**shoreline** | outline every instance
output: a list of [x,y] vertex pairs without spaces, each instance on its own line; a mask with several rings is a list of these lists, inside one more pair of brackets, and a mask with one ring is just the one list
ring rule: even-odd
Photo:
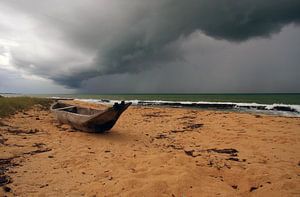
[[[136,106],[164,107],[175,108],[181,108],[201,110],[211,110],[224,111],[241,112],[248,113],[263,114],[279,116],[292,117],[300,117],[300,105],[276,104],[269,104],[247,103],[221,102],[201,102],[203,101],[196,102],[184,101],[180,102],[176,101],[166,101],[146,100],[148,101],[140,100],[125,100],[125,102],[132,102]],[[90,103],[109,104],[111,105],[116,102],[121,102],[121,100],[97,99],[76,99],[76,98],[72,100],[76,100]]]
[[[196,101],[172,100],[160,100],[152,99],[148,100],[128,98],[116,99],[94,98],[97,95],[84,96],[87,98],[79,98],[82,96],[70,95],[61,96],[41,95],[28,95],[29,97],[36,98],[42,98],[58,100],[77,100],[92,103],[97,103],[107,105],[112,105],[116,102],[124,101],[133,103],[133,105],[138,106],[162,106],[180,108],[196,109],[221,110],[237,112],[242,112],[260,114],[276,115],[280,116],[295,117],[300,117],[300,104],[291,104],[279,103],[273,102],[273,103],[251,102],[246,102],[238,101],[240,102],[226,101]],[[269,94],[261,94],[264,95],[299,95],[300,99],[300,93],[281,93],[271,93]],[[152,94],[124,94],[128,96],[147,95],[154,95]],[[260,94],[249,94],[252,95],[262,95]],[[182,95],[191,95],[189,94],[179,94]],[[169,94],[173,97],[175,95]],[[211,95],[209,94],[202,94],[205,95]],[[248,94],[241,94],[244,95],[250,95]],[[215,95],[220,95],[218,94],[212,94]],[[230,93],[226,95],[231,95]],[[116,96],[123,95],[121,94]],[[23,95],[19,95],[18,97]]]
[[[20,112],[8,118],[3,119],[4,126],[0,126],[0,133],[3,139],[1,146],[1,161],[9,161],[5,175],[10,177],[11,183],[4,185],[12,191],[0,191],[0,195],[14,196],[37,195],[108,196],[154,196],[197,196],[201,194],[205,196],[250,196],[254,195],[267,196],[293,196],[299,194],[300,174],[300,139],[299,135],[300,125],[300,118],[296,118],[207,110],[195,110],[183,108],[174,108],[140,107],[132,106],[125,111],[111,131],[104,134],[98,134],[78,132],[67,125],[62,125],[57,122],[49,111],[36,107],[24,112]],[[86,107],[97,108],[99,104],[76,101],[63,101],[70,103],[75,103]]]

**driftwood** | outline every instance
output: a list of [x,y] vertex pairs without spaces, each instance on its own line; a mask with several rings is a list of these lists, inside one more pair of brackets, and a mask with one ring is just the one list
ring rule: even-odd
[[63,103],[58,102],[52,105],[50,109],[54,114],[57,119],[62,123],[71,125],[74,128],[82,131],[89,132],[103,132],[111,129],[114,125],[120,116],[132,103],[125,103],[123,100],[120,104],[116,103],[111,107],[105,110],[99,110],[70,105]]

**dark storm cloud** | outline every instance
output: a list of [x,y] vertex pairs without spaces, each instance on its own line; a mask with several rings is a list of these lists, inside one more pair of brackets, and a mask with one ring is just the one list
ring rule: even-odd
[[[52,31],[58,32],[59,38],[55,40],[60,44],[69,46],[83,52],[88,57],[90,52],[91,62],[76,62],[64,58],[59,53],[59,58],[52,62],[42,57],[25,58],[19,53],[13,53],[18,67],[28,70],[32,73],[52,79],[58,83],[71,87],[80,87],[82,81],[99,76],[127,73],[138,73],[145,70],[165,65],[176,64],[183,59],[183,52],[180,47],[185,38],[197,31],[201,32],[217,40],[226,40],[232,42],[242,42],[254,38],[265,38],[279,32],[286,25],[292,23],[300,23],[300,0],[222,0],[189,0],[183,1],[177,0],[166,0],[144,1],[132,0],[122,1],[116,0],[112,1],[53,1],[49,2],[39,1],[6,1],[8,6],[24,13],[38,23],[37,36],[51,38]],[[58,70],[62,67],[68,67],[67,72],[54,72],[49,68],[57,66]],[[27,67],[31,64],[35,67]]]
[[251,92],[255,93],[260,92],[300,92],[300,70],[299,63],[300,39],[298,39],[300,34],[300,28],[293,26],[288,26],[283,29],[281,33],[277,35],[272,39],[253,40],[236,45],[225,41],[216,41],[200,33],[196,33],[186,39],[185,43],[181,46],[185,54],[185,60],[184,65],[180,62],[169,64],[139,73],[133,74],[119,74],[99,77],[84,81],[79,91],[89,93],[100,92],[104,93],[125,92],[136,92],[140,93],[159,92],[188,93],[195,92],[210,93],[231,92],[240,93]]

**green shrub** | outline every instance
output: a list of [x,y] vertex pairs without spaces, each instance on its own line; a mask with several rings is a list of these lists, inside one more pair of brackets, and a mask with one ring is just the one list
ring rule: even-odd
[[51,99],[44,98],[24,97],[0,97],[0,117],[3,117],[11,115],[19,111],[26,110],[30,108],[35,105],[39,104],[46,108],[49,108],[51,103],[54,101]]

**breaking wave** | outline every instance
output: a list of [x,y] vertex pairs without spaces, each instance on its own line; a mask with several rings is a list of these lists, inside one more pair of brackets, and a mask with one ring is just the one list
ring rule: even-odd
[[[275,104],[268,104],[248,103],[244,103],[222,102],[203,102],[201,101],[197,102],[181,101],[183,102],[174,101],[152,100],[127,100],[124,102],[132,102],[133,105],[142,106],[155,106],[178,107],[196,108],[201,109],[216,109],[221,110],[242,111],[247,112],[262,113],[275,115],[284,116],[300,117],[300,105]],[[120,102],[120,100],[98,99],[76,99],[79,100],[89,102],[109,104],[113,104],[116,102]]]

